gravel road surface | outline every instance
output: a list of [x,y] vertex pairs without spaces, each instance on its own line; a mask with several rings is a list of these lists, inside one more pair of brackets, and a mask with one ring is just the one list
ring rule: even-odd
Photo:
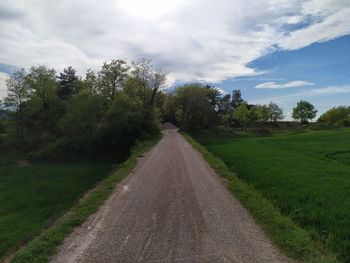
[[214,263],[219,262],[290,262],[271,242],[253,220],[246,210],[226,189],[223,182],[202,158],[171,125],[167,125],[162,140],[140,160],[132,173],[117,186],[114,192],[98,212],[90,217],[85,223],[66,238],[58,253],[50,262],[57,263],[82,262],[97,262],[101,263],[114,262],[177,262],[181,263],[202,262]]

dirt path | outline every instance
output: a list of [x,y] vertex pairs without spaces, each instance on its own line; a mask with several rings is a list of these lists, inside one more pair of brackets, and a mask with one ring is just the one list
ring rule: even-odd
[[117,186],[113,194],[101,209],[66,239],[58,254],[51,261],[55,263],[84,262],[181,262],[185,263],[198,262],[290,262],[271,243],[242,206],[226,189],[222,182],[202,158],[198,152],[194,150],[175,129],[166,129],[162,140],[140,160],[133,173]]

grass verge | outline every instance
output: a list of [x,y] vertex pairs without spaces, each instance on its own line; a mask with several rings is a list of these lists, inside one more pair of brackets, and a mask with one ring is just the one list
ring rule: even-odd
[[289,218],[283,215],[260,193],[251,186],[239,179],[226,165],[222,160],[214,156],[187,134],[182,132],[182,134],[189,143],[197,150],[201,153],[203,157],[216,172],[219,175],[227,179],[229,191],[237,197],[240,201],[250,212],[258,224],[261,225],[265,232],[282,251],[288,256],[298,261],[306,262],[325,263],[338,262],[335,257],[327,250],[319,244],[314,242],[308,232],[296,224]]
[[132,151],[131,155],[128,160],[118,166],[117,170],[104,180],[93,190],[85,197],[80,200],[69,212],[41,234],[30,242],[15,254],[11,261],[13,263],[39,263],[48,262],[51,256],[56,252],[58,247],[63,241],[66,235],[72,232],[74,228],[82,224],[88,217],[90,215],[97,211],[112,192],[115,186],[115,184],[127,176],[135,166],[138,158],[145,152],[149,150],[159,141],[160,137],[153,140],[150,140],[139,143]]
[[112,160],[98,160],[82,161],[60,162],[29,162],[24,165],[19,165],[21,156],[0,156],[0,263],[7,253],[10,255],[39,234],[69,210],[73,206],[76,204],[80,197],[90,189],[93,189],[97,184],[110,175],[112,164]]

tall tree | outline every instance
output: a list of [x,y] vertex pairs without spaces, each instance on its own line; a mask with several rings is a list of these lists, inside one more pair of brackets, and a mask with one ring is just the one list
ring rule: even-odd
[[36,98],[40,99],[42,103],[44,108],[48,108],[50,99],[54,96],[57,96],[57,90],[58,84],[56,80],[56,73],[54,69],[49,69],[45,66],[41,65],[43,66],[32,67],[27,75],[26,74],[25,82],[28,87],[30,91],[31,98]]
[[[255,105],[251,110],[253,114],[254,115],[256,116],[256,120],[257,122],[266,123],[269,119],[271,117],[269,113],[269,112],[273,107],[272,108],[271,106],[269,111],[269,107],[266,105]],[[283,117],[283,114],[282,116],[279,117]],[[280,113],[280,110],[279,111]]]
[[98,81],[100,93],[105,96],[108,101],[112,101],[117,91],[122,89],[124,81],[128,74],[129,68],[125,60],[113,60],[109,63],[105,62],[102,67],[101,71],[98,74]]
[[86,73],[85,79],[83,81],[83,89],[87,90],[88,93],[93,94],[97,94],[98,88],[98,80],[96,74],[90,69],[88,69]]
[[192,130],[196,129],[198,127],[210,127],[215,121],[215,109],[211,104],[208,98],[208,90],[200,84],[189,84],[181,87],[177,88],[175,95],[175,100],[176,112],[178,121],[185,129]]
[[70,66],[66,68],[60,74],[59,79],[59,83],[58,96],[62,99],[64,100],[70,98],[73,93],[77,93],[77,86],[76,81],[80,78],[76,75],[76,71]]
[[283,109],[279,107],[276,103],[270,102],[268,106],[268,109],[269,121],[274,122],[276,122],[283,119],[284,118],[283,113]]
[[297,104],[295,108],[293,108],[292,117],[297,120],[299,120],[301,124],[306,124],[310,121],[316,117],[317,111],[311,103],[303,100],[300,100]]
[[25,82],[30,91],[30,97],[26,104],[24,111],[26,118],[26,122],[29,126],[28,129],[34,134],[38,132],[44,133],[47,132],[51,134],[57,132],[56,126],[59,119],[64,114],[64,106],[62,101],[58,98],[57,93],[58,84],[55,71],[44,66],[39,66],[37,67],[32,67],[27,75],[26,74]]
[[213,108],[218,109],[220,99],[222,94],[221,93],[219,89],[211,86],[209,85],[205,85],[205,87],[207,90],[208,97],[209,101]]
[[233,90],[232,95],[231,104],[232,108],[235,108],[242,104],[244,101],[241,96],[241,91],[239,90]]
[[247,126],[250,122],[251,121],[250,116],[250,112],[248,108],[246,103],[242,103],[237,107],[236,108],[233,113],[233,116],[238,122],[242,128],[246,128]]
[[15,71],[11,77],[7,80],[6,85],[8,90],[8,94],[4,101],[4,105],[9,109],[14,112],[14,117],[16,128],[16,135],[19,145],[23,144],[24,138],[24,132],[23,113],[24,103],[28,100],[29,94],[28,86],[25,84],[25,80],[26,74],[25,70],[22,67],[22,69]]
[[221,117],[226,114],[230,111],[232,107],[231,106],[231,95],[229,94],[227,94],[225,95],[219,99],[218,103],[218,107],[217,112],[218,110],[219,117]]
[[167,72],[161,69],[154,69],[151,60],[146,59],[142,59],[136,62],[132,62],[132,66],[131,77],[129,80],[127,91],[143,99],[144,106],[151,108],[154,106],[155,101],[158,91],[164,86],[166,82]]

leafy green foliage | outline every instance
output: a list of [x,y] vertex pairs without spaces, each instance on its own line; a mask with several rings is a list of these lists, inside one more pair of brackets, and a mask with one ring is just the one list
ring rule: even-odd
[[250,112],[246,104],[244,103],[240,105],[234,110],[233,115],[234,119],[238,121],[238,122],[241,126],[241,127],[245,128],[248,124],[250,122],[251,118]]
[[267,112],[268,120],[272,122],[276,122],[282,120],[284,118],[283,113],[282,107],[281,109],[276,103],[270,102],[267,108]]
[[324,113],[320,116],[319,121],[322,122],[326,123],[330,125],[349,126],[350,126],[350,107],[340,106],[339,106],[331,109]]
[[115,94],[118,90],[122,89],[124,83],[123,83],[128,74],[129,68],[127,65],[126,61],[122,60],[113,60],[109,63],[104,63],[101,70],[98,75],[98,89],[99,93],[105,97],[109,101],[113,101]]
[[295,108],[293,108],[293,110],[292,117],[297,120],[298,120],[303,124],[305,124],[316,117],[317,111],[311,103],[306,101],[300,100],[297,104]]
[[350,185],[350,167],[348,162],[350,142],[350,129],[338,129],[336,130],[315,131],[299,134],[287,133],[273,137],[245,138],[236,137],[219,139],[215,134],[208,134],[200,139],[206,148],[224,161],[243,180],[258,190],[278,208],[281,213],[289,217],[295,222],[308,231],[315,241],[323,244],[326,248],[335,253],[346,262],[350,260],[348,252],[350,248],[350,228],[350,199],[348,192]]
[[210,127],[215,121],[215,112],[214,107],[209,99],[212,95],[212,91],[200,84],[189,84],[177,88],[176,92],[174,96],[174,105],[176,109],[176,116],[178,121],[184,128],[189,130],[193,130],[199,127]]
[[164,85],[167,74],[160,70],[154,70],[150,61],[144,59],[129,66],[124,60],[113,60],[109,63],[104,63],[101,70],[97,75],[89,69],[87,73],[85,79],[81,79],[72,67],[68,67],[57,77],[55,71],[44,66],[32,67],[28,74],[23,70],[17,72],[8,80],[9,95],[5,100],[7,109],[11,114],[5,128],[7,135],[2,137],[8,146],[25,153],[28,153],[31,158],[38,158],[56,160],[67,159],[78,156],[103,156],[116,154],[122,159],[128,156],[130,149],[137,139],[144,138],[159,133],[159,109],[162,105],[156,105],[158,98],[163,96],[160,90]]
[[58,95],[62,100],[67,99],[73,95],[71,94],[78,93],[79,89],[79,87],[78,82],[79,78],[76,74],[76,72],[70,65],[69,67],[64,69],[64,70],[59,76],[59,82]]

